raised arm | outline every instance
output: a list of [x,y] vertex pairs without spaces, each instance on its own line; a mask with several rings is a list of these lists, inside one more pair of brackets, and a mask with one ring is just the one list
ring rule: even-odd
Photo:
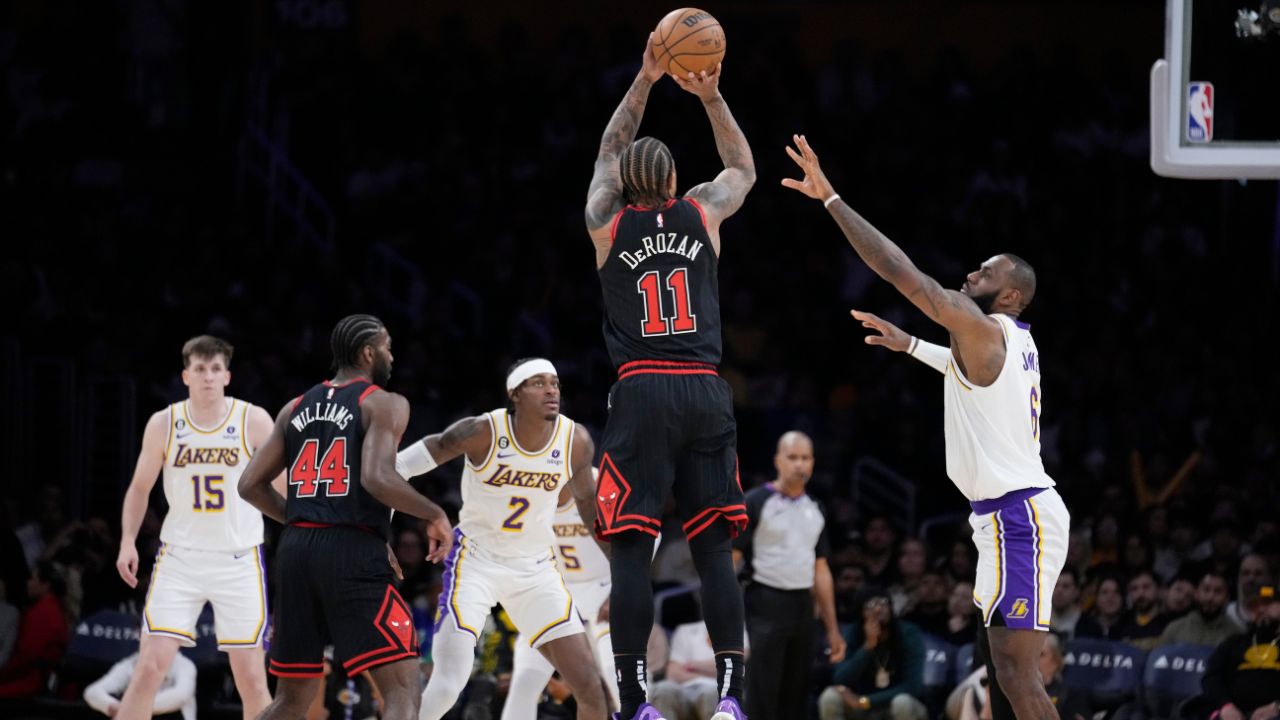
[[436,504],[415,490],[396,470],[396,449],[409,419],[409,404],[402,395],[379,390],[368,396],[362,406],[366,426],[362,451],[361,486],[378,501],[395,510],[418,518],[424,521],[429,543],[428,559],[437,563],[446,556],[452,542],[452,529],[443,510]]
[[622,207],[622,184],[618,163],[621,153],[634,141],[652,86],[662,75],[662,71],[653,55],[652,33],[647,40],[643,54],[641,70],[611,118],[603,134],[592,179],[588,190],[585,214],[586,226],[594,241],[608,240],[608,227],[613,217]]
[[396,471],[405,478],[412,478],[434,470],[438,466],[465,454],[473,464],[482,464],[490,453],[493,440],[492,425],[487,415],[465,418],[454,423],[441,433],[429,435],[403,449],[397,454],[395,466]]
[[799,191],[809,197],[822,201],[862,260],[875,272],[890,283],[932,320],[946,328],[960,345],[1000,338],[1001,332],[999,325],[985,316],[973,301],[958,291],[944,289],[938,282],[918,269],[899,247],[840,199],[820,167],[818,157],[802,135],[794,135],[799,152],[787,146],[786,152],[806,174],[802,180],[782,179],[783,186]]
[[278,413],[275,424],[265,442],[258,446],[248,465],[242,473],[237,487],[239,495],[265,515],[282,524],[286,518],[286,499],[273,483],[285,471],[285,431],[294,402],[290,401]]
[[137,587],[138,556],[136,546],[136,537],[148,506],[150,494],[163,467],[170,430],[170,413],[166,410],[154,413],[145,427],[142,445],[131,482],[125,494],[121,517],[121,541],[116,565],[121,578],[131,587]]
[[698,97],[702,101],[712,126],[716,146],[724,168],[713,181],[695,186],[686,194],[698,201],[705,210],[713,242],[718,246],[718,228],[721,222],[735,213],[740,207],[756,179],[753,156],[746,138],[733,116],[718,87],[722,67],[718,64],[713,74],[709,75],[704,71],[697,75],[690,73],[684,78],[672,76],[682,88]]

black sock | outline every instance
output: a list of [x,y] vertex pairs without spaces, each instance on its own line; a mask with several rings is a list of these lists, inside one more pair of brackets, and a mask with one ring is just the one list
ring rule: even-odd
[[739,652],[722,652],[715,654],[715,659],[717,671],[717,681],[720,697],[734,697],[741,705],[743,694],[743,688],[745,673],[745,663],[744,654]]
[[634,716],[642,703],[647,702],[646,657],[642,654],[615,654],[614,658],[617,677],[621,710],[619,717],[625,720],[631,720]]

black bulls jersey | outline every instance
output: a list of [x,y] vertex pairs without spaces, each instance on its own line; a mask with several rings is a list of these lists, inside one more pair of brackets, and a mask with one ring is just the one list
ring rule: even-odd
[[677,198],[654,210],[627,205],[615,218],[611,233],[613,243],[606,263],[598,270],[604,296],[604,337],[614,367],[636,360],[692,361],[718,365],[722,356],[721,324],[718,290],[718,259],[710,241],[701,207],[691,198]]
[[286,515],[288,523],[360,526],[373,530],[385,538],[389,537],[390,510],[366,492],[360,482],[364,431],[361,402],[379,387],[362,380],[357,380],[341,385],[332,385],[327,381],[312,388],[294,402],[285,436],[288,490]]

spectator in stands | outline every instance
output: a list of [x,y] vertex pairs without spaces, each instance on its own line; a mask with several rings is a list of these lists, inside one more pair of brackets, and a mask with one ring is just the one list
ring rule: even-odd
[[1093,551],[1088,565],[1092,568],[1118,565],[1120,561],[1120,551],[1119,526],[1117,518],[1112,514],[1108,513],[1098,517],[1093,527],[1090,546]]
[[1228,586],[1224,576],[1212,569],[1203,574],[1195,592],[1195,608],[1182,617],[1169,623],[1160,637],[1157,645],[1182,644],[1217,645],[1227,638],[1241,631],[1242,627],[1224,612],[1228,597]]
[[897,571],[895,581],[889,588],[893,602],[895,615],[904,616],[911,611],[918,600],[917,593],[918,586],[928,566],[926,545],[918,538],[907,538],[900,545],[898,550]]
[[1191,556],[1194,561],[1209,561],[1221,572],[1229,575],[1237,569],[1241,559],[1241,535],[1235,519],[1222,518],[1215,521],[1209,538],[1196,547]]
[[1155,647],[1161,634],[1170,621],[1163,614],[1159,595],[1160,587],[1154,574],[1150,569],[1142,569],[1131,576],[1128,584],[1127,603],[1129,608],[1120,622],[1119,634],[1120,638],[1144,650],[1148,651]]
[[773,481],[752,489],[745,497],[748,526],[733,542],[734,561],[744,560],[749,582],[744,593],[745,623],[756,664],[770,667],[772,671],[746,675],[746,712],[751,717],[796,717],[804,714],[807,704],[811,662],[814,655],[814,604],[826,632],[829,659],[833,664],[844,659],[845,645],[837,624],[833,583],[828,561],[830,550],[824,506],[804,491],[814,469],[813,443],[808,436],[795,430],[783,434],[777,442],[774,464],[777,475]]
[[953,542],[946,561],[945,571],[950,582],[972,581],[975,576],[976,565],[975,548],[972,541],[968,539],[958,539]]
[[412,607],[420,595],[431,603],[434,577],[431,567],[425,560],[426,554],[426,545],[419,530],[414,527],[405,527],[395,534],[394,554],[403,574],[403,579],[400,584],[400,593]]
[[39,561],[28,583],[28,594],[30,605],[22,615],[17,639],[10,660],[0,671],[0,698],[20,698],[34,696],[44,687],[50,673],[61,658],[69,641],[69,631],[62,604],[66,591],[66,584],[60,571],[49,561]]
[[893,563],[894,551],[896,540],[896,532],[888,517],[881,515],[872,515],[866,522],[862,534],[860,560],[867,571],[867,582],[878,587],[886,587],[890,585],[896,568]]
[[1259,587],[1274,583],[1274,576],[1263,557],[1255,553],[1251,553],[1241,558],[1236,573],[1236,600],[1227,605],[1227,613],[1235,623],[1241,627],[1247,627],[1253,620],[1245,599],[1256,594]]
[[7,601],[5,582],[0,579],[0,667],[4,667],[8,662],[15,645],[19,629],[20,614],[16,607]]
[[705,623],[700,621],[678,625],[672,635],[666,665],[666,678],[651,686],[650,701],[666,720],[700,720],[711,717],[720,699],[717,688],[715,658]]
[[859,621],[861,615],[860,608],[857,603],[866,584],[867,571],[861,564],[853,563],[840,567],[835,574],[835,586],[838,623],[842,626]]
[[[1092,716],[1087,692],[1071,689],[1063,682],[1062,671],[1064,665],[1063,640],[1055,631],[1047,635],[1039,660],[1039,669],[1046,691],[1058,712],[1060,720],[1087,720]],[[948,697],[945,706],[945,715],[948,720],[990,720],[987,668],[982,664],[966,678],[960,681]]]
[[862,605],[862,624],[851,627],[846,638],[849,648],[855,648],[847,659],[836,667],[833,679],[835,684],[823,691],[819,699],[819,713],[821,720],[861,720],[865,718],[885,718],[889,720],[924,720],[928,714],[925,706],[918,698],[923,694],[924,646],[919,629],[912,624],[895,618],[888,593],[877,588],[866,592]]
[[1053,607],[1051,619],[1051,626],[1054,631],[1060,633],[1068,640],[1074,637],[1081,614],[1080,598],[1081,590],[1078,571],[1073,567],[1069,565],[1064,567],[1059,576],[1053,592],[1052,601]]
[[1076,626],[1075,637],[1115,640],[1121,639],[1120,626],[1124,612],[1124,597],[1120,579],[1114,576],[1105,576],[1099,580],[1093,608],[1079,620]]
[[1158,505],[1148,509],[1144,518],[1145,536],[1152,550],[1151,566],[1162,582],[1169,582],[1179,570],[1181,560],[1171,546],[1170,535],[1169,510],[1164,506]]
[[[913,609],[902,615],[903,619],[917,626],[921,631],[939,638],[946,637],[951,616],[950,611],[949,594],[945,577],[941,572],[931,570],[921,575],[915,594],[916,598]],[[972,606],[972,593],[969,600]]]
[[[152,714],[159,716],[181,713],[182,720],[196,720],[196,688],[197,670],[195,664],[182,653],[177,653],[155,696]],[[134,672],[139,656],[136,652],[114,664],[106,674],[85,688],[83,697],[90,707],[109,717],[115,717],[122,697]]]
[[1164,612],[1171,622],[1186,615],[1194,607],[1197,585],[1191,578],[1184,574],[1178,574],[1169,581],[1164,593]]
[[1202,681],[1204,696],[1210,706],[1217,707],[1219,720],[1270,720],[1280,715],[1280,608],[1280,596],[1273,585],[1263,585],[1244,600],[1249,606],[1253,620],[1246,630],[1223,641],[1209,658]]
[[976,636],[977,624],[980,618],[980,614],[973,601],[973,592],[974,588],[972,582],[957,582],[953,588],[948,599],[948,618],[946,634],[941,637],[953,645],[960,646],[975,642]]

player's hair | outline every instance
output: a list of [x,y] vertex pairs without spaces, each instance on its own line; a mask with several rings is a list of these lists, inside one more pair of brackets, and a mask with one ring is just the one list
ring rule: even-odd
[[335,326],[331,334],[331,345],[334,371],[347,367],[353,367],[357,364],[360,352],[363,347],[370,345],[385,326],[377,317],[366,314],[354,314],[343,318]]
[[667,146],[661,141],[655,138],[646,136],[635,141],[622,151],[619,161],[620,176],[622,181],[624,198],[628,203],[640,204],[644,201],[668,200],[668,181],[674,169],[674,160]]
[[1021,291],[1023,301],[1022,308],[1030,304],[1036,292],[1037,282],[1035,270],[1026,260],[1012,253],[1003,253],[1003,256],[1011,262],[1013,266],[1009,274],[1010,279],[1014,287]]
[[198,357],[211,359],[220,353],[224,358],[224,362],[229,366],[234,350],[233,346],[224,340],[210,335],[200,335],[190,339],[183,345],[182,352],[183,368],[190,367],[191,357]]
[[48,560],[41,560],[36,565],[33,573],[36,578],[49,586],[50,593],[59,599],[65,597],[67,590],[66,580],[61,571],[54,563]]

